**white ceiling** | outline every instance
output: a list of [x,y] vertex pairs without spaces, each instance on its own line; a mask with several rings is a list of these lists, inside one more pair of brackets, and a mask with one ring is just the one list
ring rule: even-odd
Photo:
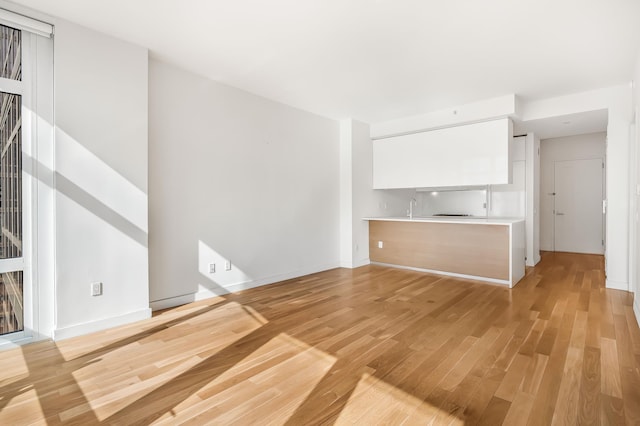
[[514,135],[519,135],[533,132],[541,139],[555,138],[589,133],[604,132],[607,130],[608,116],[608,111],[604,109],[560,116],[556,116],[547,118],[522,122],[514,121]]
[[351,117],[371,123],[437,110],[466,103],[513,93],[527,101],[625,83],[631,81],[634,62],[640,52],[640,0],[311,0],[16,0],[22,4],[149,48],[154,56],[170,61],[194,72],[265,97],[336,119]]

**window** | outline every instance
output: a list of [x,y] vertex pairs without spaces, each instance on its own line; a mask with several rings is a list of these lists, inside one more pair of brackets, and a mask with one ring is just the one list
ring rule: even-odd
[[[50,316],[53,304],[53,270],[41,274],[38,258],[44,252],[46,261],[46,252],[39,247],[41,238],[38,233],[38,223],[47,227],[52,221],[43,220],[39,213],[41,209],[52,218],[52,204],[45,201],[51,195],[46,189],[46,172],[41,172],[52,166],[52,159],[39,153],[52,153],[53,129],[52,110],[52,26],[0,9],[0,344],[9,343],[32,338],[47,332],[41,324]],[[49,238],[47,243],[52,254],[53,239]],[[52,289],[42,292],[43,284]],[[47,298],[52,300],[44,304],[40,303]]]
[[[8,92],[0,92],[0,335],[24,331],[24,310],[22,244],[23,209],[22,196],[22,103],[20,94]],[[21,80],[21,31],[0,24],[0,77],[6,79]]]

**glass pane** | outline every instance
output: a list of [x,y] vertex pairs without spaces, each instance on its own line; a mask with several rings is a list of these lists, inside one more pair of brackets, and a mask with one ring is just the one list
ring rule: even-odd
[[21,96],[0,92],[0,259],[22,257],[22,167],[21,144]]
[[24,330],[23,321],[23,271],[15,271],[17,272],[4,273],[0,274],[0,335],[22,331]]
[[2,25],[0,25],[0,58],[1,62],[0,73],[0,77],[16,80],[21,80],[21,31],[19,30]]

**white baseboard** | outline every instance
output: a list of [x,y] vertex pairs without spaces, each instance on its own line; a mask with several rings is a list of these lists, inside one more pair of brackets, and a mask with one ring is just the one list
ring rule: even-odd
[[369,258],[365,258],[367,259],[360,259],[355,261],[352,267],[353,268],[357,268],[363,266],[365,266],[371,264],[371,262]]
[[629,287],[628,282],[614,281],[615,280],[606,279],[606,283],[605,284],[606,288],[611,289],[627,291],[629,291]]
[[61,328],[54,329],[52,338],[57,341],[98,331],[150,318],[151,316],[151,308],[146,308],[122,315],[70,326]]
[[484,277],[462,274],[443,271],[420,268],[401,265],[391,264],[379,262],[371,262],[371,264],[390,267],[395,268],[429,273],[439,275],[468,279],[506,286],[508,287],[512,287],[508,280],[503,280]]
[[361,259],[353,261],[342,261],[340,262],[340,266],[341,268],[345,268],[352,269],[371,264],[369,257],[365,259]]
[[150,307],[152,311],[156,311],[170,308],[183,305],[189,303],[196,301],[196,293],[192,293],[184,295],[178,296],[162,299],[150,302]]
[[541,259],[539,252],[536,256],[535,254],[533,259],[531,259],[527,258],[526,262],[526,266],[531,267],[533,267],[539,263]]
[[158,310],[165,309],[182,305],[196,301],[215,297],[248,289],[262,286],[300,277],[311,274],[341,267],[341,262],[336,261],[331,263],[305,268],[285,273],[237,283],[226,285],[223,293],[216,289],[202,288],[198,292],[152,301],[150,304],[152,310]]
[[637,324],[640,325],[640,300],[639,295],[637,293],[634,297],[633,309],[636,319]]

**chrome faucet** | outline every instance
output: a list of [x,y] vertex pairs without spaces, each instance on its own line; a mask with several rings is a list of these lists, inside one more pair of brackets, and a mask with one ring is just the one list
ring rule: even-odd
[[411,221],[413,218],[413,206],[416,205],[417,205],[417,201],[415,198],[411,198],[409,205],[408,216]]

